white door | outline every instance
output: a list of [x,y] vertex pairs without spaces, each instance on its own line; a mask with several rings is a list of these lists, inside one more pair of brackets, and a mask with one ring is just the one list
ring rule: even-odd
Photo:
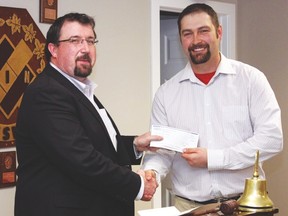
[[177,17],[175,18],[176,15],[172,15],[172,17],[162,16],[160,18],[160,72],[161,70],[160,77],[160,83],[162,84],[169,79],[174,75],[186,65],[187,59],[182,50],[180,43],[177,25]]

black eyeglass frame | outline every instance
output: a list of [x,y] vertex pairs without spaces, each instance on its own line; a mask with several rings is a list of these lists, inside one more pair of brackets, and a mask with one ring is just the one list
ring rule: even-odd
[[57,43],[64,42],[68,42],[76,45],[83,44],[84,41],[86,41],[89,46],[90,46],[94,45],[100,41],[96,39],[91,40],[93,39],[89,40],[91,39],[87,38],[71,37],[70,38],[61,40],[58,40]]

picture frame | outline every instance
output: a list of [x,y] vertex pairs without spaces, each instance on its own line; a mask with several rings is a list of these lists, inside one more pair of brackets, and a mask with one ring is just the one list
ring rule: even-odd
[[39,4],[40,6],[40,22],[43,23],[50,23],[50,24],[54,22],[57,18],[58,6],[58,0],[40,0]]
[[9,151],[7,152],[0,152],[0,188],[2,188],[14,186],[16,185],[16,151]]

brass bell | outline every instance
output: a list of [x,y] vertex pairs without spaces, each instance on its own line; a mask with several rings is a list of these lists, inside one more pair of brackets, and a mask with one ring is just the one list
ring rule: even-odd
[[238,210],[242,211],[257,212],[268,212],[273,210],[273,203],[269,197],[268,196],[266,189],[266,180],[264,179],[259,179],[258,167],[259,165],[259,149],[256,154],[253,177],[250,179],[246,179],[245,183],[245,187],[244,191],[242,195],[237,201],[239,205]]

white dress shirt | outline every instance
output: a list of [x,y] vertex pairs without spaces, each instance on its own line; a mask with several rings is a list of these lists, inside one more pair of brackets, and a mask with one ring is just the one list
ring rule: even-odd
[[265,178],[262,166],[262,162],[272,157],[282,150],[283,144],[280,109],[272,89],[263,73],[253,67],[235,60],[228,59],[221,54],[221,61],[214,76],[207,85],[203,84],[194,74],[189,62],[186,67],[161,86],[156,93],[153,104],[151,120],[151,124],[168,126],[186,130],[199,134],[198,147],[207,148],[208,168],[198,168],[190,166],[182,157],[180,153],[169,151],[161,150],[156,153],[145,154],[143,169],[155,169],[163,177],[171,170],[172,193],[192,200],[203,201],[220,197],[231,197],[243,192],[246,178],[252,178],[256,151],[259,150],[260,154],[259,174],[261,178]]

